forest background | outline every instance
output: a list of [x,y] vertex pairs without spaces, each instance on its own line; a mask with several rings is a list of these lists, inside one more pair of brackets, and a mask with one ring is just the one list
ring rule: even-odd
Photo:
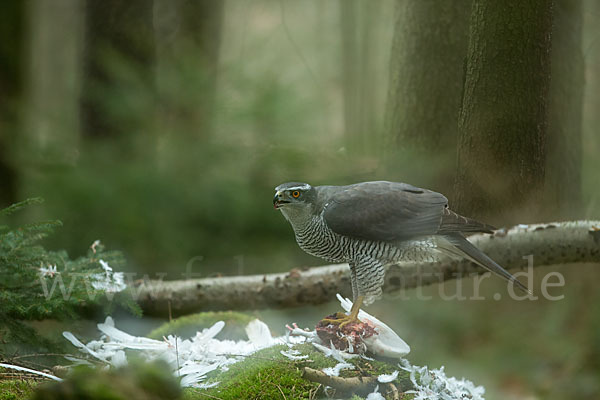
[[[600,214],[600,135],[600,3],[593,0],[514,2],[511,14],[501,13],[491,1],[319,0],[185,1],[59,1],[9,1],[0,3],[0,207],[31,197],[44,197],[45,203],[13,217],[20,222],[59,218],[65,225],[43,243],[50,248],[63,248],[73,255],[83,254],[96,239],[125,253],[130,271],[146,274],[166,273],[165,279],[180,279],[189,265],[202,276],[266,273],[323,264],[299,250],[288,225],[271,205],[274,186],[291,179],[318,184],[346,184],[368,180],[398,180],[445,193],[455,208],[499,227],[567,219],[594,219]],[[437,285],[422,289],[432,300],[387,298],[370,308],[373,314],[383,317],[412,347],[411,359],[420,364],[444,365],[452,375],[465,376],[489,388],[491,398],[594,398],[600,391],[600,295],[596,289],[600,276],[597,265],[544,268],[543,272],[560,271],[566,279],[563,301],[520,301],[491,298],[505,286],[497,280],[483,281],[484,301],[440,300]],[[337,307],[333,304],[282,311],[261,311],[259,315],[275,327],[294,320],[308,325]],[[485,31],[477,16],[484,12],[496,17],[496,30]],[[141,332],[159,320],[130,321],[131,329]],[[491,52],[480,51],[474,38],[484,38]],[[474,62],[482,53],[489,61],[487,70]],[[444,290],[452,292],[457,284],[448,281]],[[478,93],[477,79],[484,83],[485,93]],[[543,274],[534,277],[538,286]]]

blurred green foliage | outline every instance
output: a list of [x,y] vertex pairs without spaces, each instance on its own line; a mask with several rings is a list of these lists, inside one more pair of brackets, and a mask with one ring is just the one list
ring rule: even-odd
[[[28,380],[0,380],[0,400],[13,400],[28,399],[32,394],[36,386],[36,383]],[[5,371],[3,368],[1,371]]]
[[[454,149],[436,154],[418,154],[407,148],[395,148],[384,136],[383,106],[385,102],[388,60],[393,22],[393,0],[381,0],[381,13],[376,22],[384,28],[370,36],[379,49],[371,53],[379,72],[366,78],[376,89],[372,131],[362,133],[374,143],[369,149],[349,150],[343,127],[341,67],[341,44],[338,2],[253,0],[226,2],[217,75],[212,132],[197,132],[198,94],[214,83],[209,73],[195,67],[193,50],[186,50],[188,57],[159,65],[155,87],[147,84],[138,68],[154,69],[155,65],[130,65],[123,55],[106,50],[102,66],[112,85],[96,82],[84,96],[97,100],[98,112],[121,130],[119,135],[91,136],[71,121],[77,117],[79,75],[69,76],[63,93],[31,88],[10,101],[11,113],[23,116],[23,126],[0,121],[1,161],[14,169],[18,198],[45,197],[45,205],[30,209],[27,216],[14,216],[13,222],[25,224],[59,217],[65,226],[41,242],[47,248],[63,248],[70,254],[79,254],[98,238],[110,248],[122,249],[128,262],[115,268],[146,273],[167,272],[166,279],[179,279],[189,263],[202,276],[279,271],[303,265],[320,265],[322,261],[304,254],[295,243],[291,229],[271,204],[274,186],[293,179],[318,184],[344,184],[373,179],[398,180],[437,190],[441,171],[455,168]],[[482,302],[390,300],[374,304],[373,311],[391,324],[412,347],[411,359],[417,364],[446,365],[450,375],[461,374],[487,386],[490,398],[541,396],[545,398],[596,398],[600,376],[600,300],[596,293],[600,275],[593,267],[561,270],[567,278],[566,300],[555,302],[516,303],[509,299]],[[588,92],[584,111],[583,215],[595,218],[600,210],[600,178],[596,96]],[[587,10],[584,45],[590,85],[598,79],[598,12]],[[26,57],[24,66],[10,66],[27,80],[23,86],[33,86],[39,76],[58,81],[64,60],[34,64]],[[338,307],[331,303],[326,307],[287,311],[277,322],[304,319],[306,326]],[[50,58],[65,43],[42,36],[43,54]],[[504,288],[490,283],[484,293],[504,293]],[[29,54],[26,50],[8,47],[12,54]],[[0,191],[9,191],[8,183],[0,180]]]
[[46,383],[37,387],[31,399],[35,400],[74,400],[78,399],[109,400],[166,400],[179,398],[181,394],[181,388],[176,378],[170,373],[168,365],[160,362],[141,362],[115,370],[106,371],[88,367],[76,367],[63,382],[56,382]]

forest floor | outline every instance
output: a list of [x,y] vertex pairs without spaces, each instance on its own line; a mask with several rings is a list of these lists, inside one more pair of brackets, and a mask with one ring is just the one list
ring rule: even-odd
[[[261,350],[230,366],[228,371],[210,374],[206,382],[219,382],[217,386],[207,389],[186,388],[178,395],[171,398],[190,400],[210,398],[215,399],[313,399],[331,396],[338,398],[351,398],[357,400],[365,397],[379,386],[379,392],[388,399],[413,399],[412,395],[401,393],[412,388],[408,372],[400,370],[397,378],[390,383],[377,383],[377,376],[392,373],[399,370],[397,360],[371,360],[357,357],[347,361],[355,368],[342,370],[337,378],[321,374],[319,379],[331,379],[331,383],[326,385],[306,378],[312,372],[335,367],[338,361],[325,355],[310,344],[300,344],[293,347],[307,357],[300,360],[290,360],[280,352],[291,350],[285,345],[278,345]],[[31,379],[15,379],[0,381],[0,400],[16,400],[34,398],[77,398],[84,393],[100,395],[91,398],[104,398],[125,399],[124,394],[116,392],[120,386],[117,377],[102,379],[105,372],[93,370],[88,372],[87,376],[80,375],[74,378],[68,378],[62,383],[42,382]],[[92,381],[94,385],[73,383],[73,379]],[[65,397],[69,392],[74,397]],[[127,376],[127,371],[120,374]],[[69,390],[65,390],[65,386],[69,386]]]

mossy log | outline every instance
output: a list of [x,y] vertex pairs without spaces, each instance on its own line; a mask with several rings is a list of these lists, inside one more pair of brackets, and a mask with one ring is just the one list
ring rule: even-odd
[[[139,294],[138,300],[147,315],[166,315],[170,302],[173,312],[180,315],[199,311],[214,310],[241,310],[271,308],[283,308],[330,302],[338,292],[348,297],[351,293],[349,269],[347,263],[303,269],[295,269],[289,272],[272,274],[166,281],[143,281],[135,289]],[[533,267],[572,263],[600,263],[600,221],[574,221],[529,225],[520,225],[507,230],[502,229],[491,235],[474,235],[469,238],[474,244],[507,269],[512,270],[526,267],[528,263],[527,256],[533,256]],[[445,258],[432,262],[406,262],[388,266],[383,291],[388,293],[435,283],[485,271],[466,259],[459,260]]]

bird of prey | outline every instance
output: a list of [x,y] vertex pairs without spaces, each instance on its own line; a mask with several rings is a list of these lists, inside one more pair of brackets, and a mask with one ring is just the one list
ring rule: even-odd
[[335,321],[341,326],[357,321],[358,311],[363,303],[368,305],[381,296],[386,264],[404,260],[420,261],[418,257],[427,255],[432,248],[456,255],[461,255],[528,292],[527,288],[512,275],[468,241],[463,234],[477,232],[492,233],[495,228],[460,215],[450,210],[446,196],[433,191],[416,187],[409,184],[384,181],[372,181],[343,186],[312,186],[306,183],[292,182],[282,184],[276,187],[273,202],[275,208],[279,209],[292,226],[298,245],[308,253],[334,263],[348,263],[351,270],[351,280],[354,303],[350,315],[339,316]]

